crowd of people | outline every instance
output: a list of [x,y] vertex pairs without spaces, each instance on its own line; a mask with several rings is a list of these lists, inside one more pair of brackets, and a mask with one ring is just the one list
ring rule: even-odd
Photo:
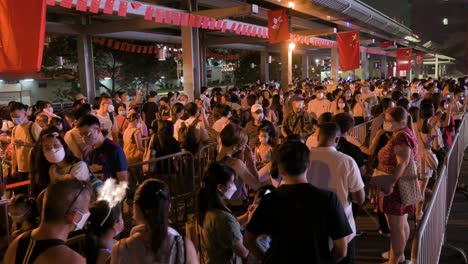
[[[382,237],[390,237],[390,250],[382,249],[382,260],[392,264],[409,262],[404,253],[410,232],[407,215],[415,215],[416,223],[424,217],[425,194],[441,166],[468,104],[468,77],[455,80],[449,78],[408,80],[404,78],[374,79],[363,81],[303,80],[282,88],[276,83],[256,83],[247,87],[215,88],[200,87],[200,96],[191,101],[188,95],[172,92],[162,96],[151,90],[145,97],[139,90],[131,101],[127,93],[102,94],[89,104],[87,98],[81,94],[76,95],[72,111],[56,114],[50,102],[40,101],[33,108],[18,102],[11,102],[0,110],[2,122],[0,140],[4,157],[3,176],[9,185],[30,180],[30,185],[21,185],[6,191],[5,196],[9,199],[10,241],[3,263],[303,263],[354,263],[356,251],[355,241],[360,232],[356,227],[355,219],[360,207],[368,200],[375,205]],[[193,195],[193,219],[185,226],[193,226],[195,235],[186,236],[171,226],[171,175],[159,179],[157,168],[142,168],[128,165],[185,151],[197,154],[202,147],[217,142],[217,154],[204,170],[199,189],[190,190]],[[354,126],[367,121],[371,122],[368,139],[362,142],[350,134]],[[116,201],[115,192],[108,196],[102,194],[109,180],[126,190],[125,198]],[[419,197],[408,200],[407,187],[415,183]],[[408,180],[413,165],[416,177]]]

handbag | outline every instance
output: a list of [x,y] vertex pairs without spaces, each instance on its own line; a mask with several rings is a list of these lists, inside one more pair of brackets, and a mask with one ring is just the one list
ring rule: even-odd
[[381,188],[387,189],[388,187],[392,185],[394,180],[393,175],[383,172],[379,170],[375,169],[370,180],[370,184],[376,187]]
[[399,179],[397,183],[400,196],[402,204],[405,206],[413,205],[417,203],[422,201],[423,199],[418,182],[417,166],[414,160],[414,155],[412,151],[411,152],[410,159],[406,168],[403,174]]

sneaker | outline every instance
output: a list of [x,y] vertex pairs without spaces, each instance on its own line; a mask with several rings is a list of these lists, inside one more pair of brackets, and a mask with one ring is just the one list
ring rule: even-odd
[[362,236],[366,233],[365,232],[361,230],[357,230],[356,233],[356,235],[354,236],[358,237]]
[[386,233],[379,229],[378,232],[380,236],[381,234],[381,236],[386,238],[390,238],[391,234],[390,233]]

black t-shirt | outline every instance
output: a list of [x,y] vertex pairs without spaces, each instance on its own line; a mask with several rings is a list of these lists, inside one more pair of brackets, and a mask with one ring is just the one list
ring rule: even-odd
[[283,185],[263,197],[259,205],[247,227],[248,231],[254,235],[269,234],[272,238],[268,253],[274,263],[334,263],[332,254],[329,248],[329,238],[336,240],[344,237],[352,233],[344,211],[336,194],[325,190],[319,189],[308,183],[291,185]]
[[346,138],[342,137],[341,137],[338,144],[337,149],[339,151],[353,158],[359,167],[361,167],[365,165],[364,155],[363,154],[359,147],[349,142]]
[[145,122],[148,127],[150,127],[152,122],[155,118],[155,114],[159,111],[158,106],[155,102],[146,102],[143,106],[142,110],[145,114]]

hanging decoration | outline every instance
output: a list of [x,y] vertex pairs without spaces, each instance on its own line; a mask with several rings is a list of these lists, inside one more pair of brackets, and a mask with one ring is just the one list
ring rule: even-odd
[[412,49],[413,48],[398,48],[397,51],[397,71],[403,71],[403,70],[407,71],[411,70]]
[[165,46],[167,50],[166,49],[165,53],[167,57],[170,52],[171,56],[175,56],[181,52],[181,48],[177,45],[164,45],[160,44],[156,45],[138,45],[130,43],[103,37],[93,37],[93,43],[102,46],[115,50],[126,52],[145,54],[160,54],[160,50],[164,49]]
[[417,65],[419,65],[423,64],[424,60],[424,55],[426,54],[422,51],[416,51],[416,57],[415,61]]

